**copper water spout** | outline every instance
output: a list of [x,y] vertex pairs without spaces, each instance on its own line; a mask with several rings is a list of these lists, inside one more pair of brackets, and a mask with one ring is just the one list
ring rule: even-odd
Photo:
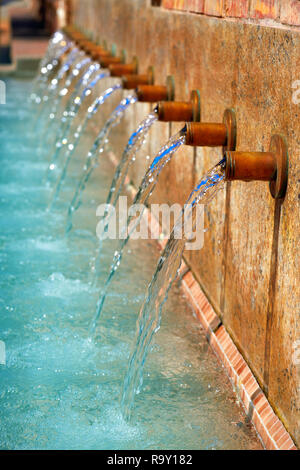
[[288,177],[288,153],[286,139],[282,136],[277,134],[272,136],[268,152],[235,152],[229,151],[225,152],[226,164],[225,176],[228,181],[236,180],[249,181],[270,181],[270,190],[272,197],[277,199],[284,198],[286,192]]
[[82,49],[87,45],[91,43],[90,42],[87,38],[79,38],[75,40],[76,44]]
[[84,37],[83,33],[76,27],[72,25],[67,25],[63,27],[62,26],[62,31],[66,34],[70,36],[75,36],[75,35],[79,36]]
[[82,49],[86,52],[88,52],[96,46],[97,45],[93,42],[88,40],[89,41],[85,41],[81,46]]
[[108,66],[109,70],[112,77],[122,77],[123,75],[136,74],[138,73],[138,61],[137,57],[134,57],[132,63],[128,64],[123,63],[117,64],[112,64]]
[[120,56],[109,56],[100,58],[99,60],[101,67],[106,68],[113,64],[125,64],[126,60],[126,54],[123,50]]
[[90,43],[92,44],[86,44],[83,48],[84,51],[88,54],[92,55],[93,52],[98,52],[104,55],[110,54],[109,53],[107,50],[100,46],[94,43]]
[[100,64],[103,68],[107,68],[112,64],[117,64],[122,63],[122,59],[121,57],[103,56],[99,56],[99,60]]
[[90,55],[94,61],[98,61],[100,62],[103,58],[108,57],[113,57],[113,55],[108,51],[102,48],[103,47],[96,46],[90,51]]
[[146,74],[131,74],[127,75],[127,74],[122,77],[122,85],[124,89],[135,89],[140,85],[153,85],[155,80],[154,75],[154,67],[150,66],[148,69]]
[[215,147],[222,146],[224,151],[229,150],[234,150],[236,146],[236,122],[235,111],[232,109],[226,109],[223,118],[223,123],[209,123],[187,122],[185,127],[182,131],[186,137],[186,145],[206,147]]
[[173,76],[168,76],[167,81],[165,86],[161,85],[141,85],[137,87],[136,92],[138,99],[138,101],[143,102],[155,103],[159,101],[173,101],[175,97],[175,84]]
[[86,39],[86,37],[79,31],[77,31],[67,30],[66,33],[73,41],[82,40]]
[[157,107],[158,119],[159,121],[170,122],[188,121],[201,122],[201,105],[200,92],[197,90],[193,90],[191,94],[191,98],[189,102],[165,101],[159,102]]

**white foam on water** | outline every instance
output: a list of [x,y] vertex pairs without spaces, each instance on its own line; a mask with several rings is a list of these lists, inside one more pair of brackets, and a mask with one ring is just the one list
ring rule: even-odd
[[82,280],[76,279],[74,280],[66,278],[62,273],[52,273],[46,281],[40,281],[38,286],[42,291],[45,296],[55,297],[66,298],[67,296],[78,295],[83,292],[88,292],[90,289],[90,285],[81,281]]

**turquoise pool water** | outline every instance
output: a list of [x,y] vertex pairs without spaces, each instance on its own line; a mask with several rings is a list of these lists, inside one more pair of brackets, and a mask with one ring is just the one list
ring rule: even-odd
[[[99,334],[94,341],[88,341],[88,327],[93,316],[99,291],[89,283],[90,260],[96,249],[96,205],[106,200],[113,173],[112,165],[104,158],[101,170],[95,172],[86,192],[83,204],[76,215],[75,230],[65,237],[66,212],[82,160],[81,153],[74,160],[70,177],[66,180],[58,206],[53,212],[46,211],[54,188],[45,184],[44,178],[50,156],[47,147],[38,152],[39,136],[26,132],[33,127],[26,100],[31,90],[32,82],[10,77],[7,81],[7,105],[0,107],[1,164],[0,187],[1,232],[0,237],[0,339],[6,345],[6,365],[0,365],[0,449],[260,449],[261,445],[252,426],[248,424],[224,371],[208,345],[200,326],[177,284],[173,289],[164,310],[163,322],[146,364],[142,391],[136,398],[134,413],[130,424],[123,419],[120,408],[120,395],[134,336],[137,316],[159,255],[157,246],[151,241],[129,241],[122,267],[116,275],[103,312]],[[101,274],[104,280],[110,266],[113,243],[107,241],[102,260]]]

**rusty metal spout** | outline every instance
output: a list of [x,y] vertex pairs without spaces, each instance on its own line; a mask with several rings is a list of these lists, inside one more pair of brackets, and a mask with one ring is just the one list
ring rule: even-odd
[[168,76],[167,79],[166,85],[141,85],[137,87],[136,92],[138,99],[138,101],[143,102],[155,103],[161,101],[173,101],[175,97],[175,85],[173,76]]
[[286,139],[282,136],[277,134],[272,136],[270,145],[269,152],[237,152],[227,151],[225,154],[226,163],[225,178],[229,181],[239,180],[246,181],[270,181],[270,190],[272,197],[279,199],[284,197],[286,192],[288,177],[288,153]]
[[232,109],[226,109],[223,118],[223,123],[210,123],[190,122],[186,122],[186,145],[205,147],[203,146],[214,147],[222,146],[224,151],[229,150],[234,150],[236,146],[236,122],[235,111]]
[[121,77],[124,75],[137,74],[138,72],[138,61],[137,57],[134,57],[132,63],[128,64],[123,63],[117,64],[112,64],[108,66],[109,70],[112,77]]
[[154,69],[151,65],[148,69],[147,74],[134,74],[124,75],[122,78],[122,85],[124,89],[135,89],[140,85],[153,85],[155,80],[154,75]]
[[113,56],[101,57],[99,60],[101,67],[105,68],[109,68],[110,65],[119,64],[125,64],[126,60],[126,54],[123,50],[120,56]]
[[187,122],[192,121],[197,122],[201,121],[201,109],[200,92],[197,90],[193,90],[191,94],[191,98],[190,102],[164,101],[159,102],[157,108],[158,117],[159,121],[170,122],[174,122],[185,121]]

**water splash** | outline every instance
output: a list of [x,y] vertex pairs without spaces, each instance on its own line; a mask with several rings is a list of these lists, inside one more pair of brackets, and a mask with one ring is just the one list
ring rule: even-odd
[[[131,415],[135,394],[140,392],[143,380],[143,370],[151,342],[154,335],[159,329],[161,323],[162,309],[167,299],[169,291],[174,281],[178,274],[182,260],[184,249],[189,235],[185,232],[186,222],[189,218],[194,231],[196,227],[196,208],[197,204],[206,204],[214,198],[220,189],[224,188],[225,170],[225,160],[222,160],[220,163],[208,172],[193,191],[187,201],[184,211],[179,219],[176,223],[166,246],[159,260],[151,282],[148,287],[147,293],[138,318],[137,325],[136,338],[130,359],[127,373],[124,382],[121,404],[124,417],[128,420]],[[183,236],[178,240],[175,234],[178,229]]]
[[[180,132],[170,138],[166,145],[162,147],[158,154],[154,159],[144,177],[134,200],[134,205],[138,205],[142,208],[146,205],[157,183],[160,174],[162,170],[171,159],[175,153],[185,142],[185,136]],[[108,276],[97,304],[96,313],[90,325],[90,336],[94,336],[97,325],[104,305],[108,290],[114,275],[120,265],[125,247],[129,240],[131,235],[138,225],[143,215],[143,208],[137,215],[129,215],[126,225],[120,238],[118,250],[115,252],[109,275]]]
[[98,135],[91,150],[87,156],[82,175],[76,189],[75,193],[68,210],[66,234],[72,229],[72,223],[73,213],[81,206],[81,197],[86,185],[92,174],[95,168],[97,168],[99,163],[99,154],[103,153],[108,143],[108,138],[112,129],[120,123],[127,109],[133,104],[137,102],[137,95],[130,95],[121,100],[120,104],[116,107]]
[[97,251],[95,264],[92,270],[97,276],[97,268],[98,268],[101,255],[102,243],[108,228],[109,222],[109,211],[108,207],[111,205],[115,208],[122,190],[131,164],[135,161],[137,153],[146,141],[146,137],[152,126],[158,119],[158,115],[156,110],[153,110],[139,125],[138,127],[129,139],[127,144],[123,152],[120,162],[117,167],[114,175],[106,202],[107,208],[103,216],[104,222],[102,232],[98,234],[99,242],[98,250]]

